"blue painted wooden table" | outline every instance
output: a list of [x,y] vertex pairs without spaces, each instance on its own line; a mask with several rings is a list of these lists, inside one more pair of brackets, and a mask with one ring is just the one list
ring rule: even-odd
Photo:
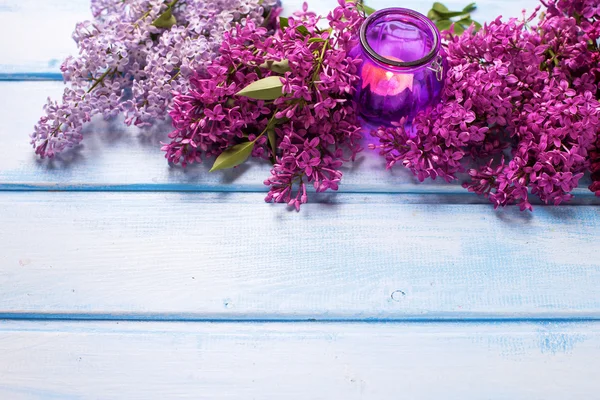
[[[75,50],[69,36],[75,22],[88,17],[87,0],[7,1],[0,1],[0,173],[0,399],[397,399],[598,399],[600,395],[600,265],[597,252],[600,221],[598,202],[586,189],[577,190],[575,203],[559,208],[538,207],[532,215],[513,209],[494,211],[489,204],[453,185],[434,183],[419,184],[405,171],[384,172],[383,161],[368,151],[346,173],[339,194],[318,196],[299,213],[262,203],[269,166],[257,163],[221,174],[207,174],[207,167],[169,168],[158,147],[169,126],[143,132],[115,123],[96,122],[88,128],[83,148],[53,161],[37,161],[26,140],[47,96],[59,97],[63,85],[56,80],[59,60]],[[480,0],[479,20],[491,20],[495,15],[518,16],[522,7],[534,8],[535,0]],[[376,8],[397,4],[426,12],[429,1],[371,1]],[[312,4],[319,12],[332,8],[336,1],[326,0]],[[288,13],[301,5],[299,1],[285,1]],[[447,5],[464,6],[464,1],[452,0]]]

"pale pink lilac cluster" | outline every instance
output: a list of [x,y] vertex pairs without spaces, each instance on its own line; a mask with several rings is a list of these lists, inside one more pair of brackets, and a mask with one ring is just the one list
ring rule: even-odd
[[401,121],[391,128],[382,127],[372,133],[381,143],[370,147],[376,148],[386,157],[388,169],[399,163],[412,170],[420,180],[441,178],[450,181],[458,179],[461,172],[467,172],[471,179],[462,186],[470,191],[488,197],[496,207],[517,204],[524,210],[532,210],[530,196],[538,196],[543,203],[558,205],[572,198],[572,191],[589,168],[593,168],[595,182],[591,189],[600,193],[600,152],[596,146],[600,129],[600,105],[598,101],[600,76],[599,61],[600,11],[597,0],[548,0],[547,9],[537,26],[533,26],[536,13],[527,19],[503,21],[499,18],[475,33],[472,28],[463,35],[454,36],[446,31],[448,41],[446,50],[449,66],[442,103],[418,115],[410,130]]
[[205,70],[216,56],[224,34],[234,26],[248,23],[267,26],[275,20],[279,9],[275,0],[92,0],[91,7],[94,19],[77,24],[73,37],[79,49],[79,55],[67,58],[61,67],[66,85],[61,101],[48,100],[43,117],[35,127],[31,140],[36,152],[42,157],[51,157],[67,148],[72,147],[82,141],[82,128],[95,114],[110,118],[123,113],[127,125],[145,126],[166,118],[173,91],[186,92],[190,86],[189,79],[195,72]]
[[[361,130],[353,98],[360,61],[350,56],[349,51],[356,45],[357,33],[364,18],[357,10],[354,4],[340,0],[339,5],[327,17],[329,29],[318,29],[320,18],[307,10],[307,5],[272,36],[266,35],[266,29],[258,27],[252,22],[236,26],[229,32],[225,33],[219,56],[205,71],[192,78],[190,90],[176,94],[170,114],[175,130],[169,135],[172,141],[163,147],[170,162],[184,165],[201,162],[205,157],[218,156],[235,145],[255,141],[252,156],[270,160],[273,164],[270,177],[264,182],[270,189],[266,198],[267,202],[285,203],[297,209],[307,201],[307,185],[312,185],[316,191],[337,190],[342,176],[340,168],[344,162],[355,157],[360,150]],[[270,76],[280,76],[282,96],[270,101],[253,99],[235,94],[251,83]],[[278,72],[265,66],[268,61],[287,66]]]

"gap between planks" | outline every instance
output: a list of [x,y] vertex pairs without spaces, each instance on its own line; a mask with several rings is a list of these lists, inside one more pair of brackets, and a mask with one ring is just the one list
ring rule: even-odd
[[230,323],[253,324],[287,324],[304,323],[327,324],[440,324],[475,324],[490,323],[494,324],[535,323],[571,323],[600,322],[600,312],[589,313],[579,312],[543,314],[504,315],[500,313],[442,313],[431,315],[406,315],[384,318],[368,317],[364,318],[350,317],[345,318],[341,317],[332,318],[322,317],[296,316],[274,315],[270,317],[265,316],[259,317],[251,315],[214,315],[209,317],[191,314],[124,313],[120,314],[104,313],[58,313],[0,312],[0,321],[75,322],[152,322],[229,324]]

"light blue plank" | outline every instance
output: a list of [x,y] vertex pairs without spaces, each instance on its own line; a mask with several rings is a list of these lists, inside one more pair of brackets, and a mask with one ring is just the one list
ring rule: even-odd
[[341,195],[323,198],[324,203],[311,203],[300,213],[262,203],[262,193],[162,193],[0,192],[0,316],[7,318],[76,318],[206,320],[348,320],[569,319],[600,319],[600,264],[596,256],[600,229],[597,207],[583,206],[538,209],[533,215],[520,213],[516,208],[495,212],[486,205],[411,204],[410,196],[386,195]]
[[[0,81],[5,74],[26,73],[60,73],[59,65],[66,56],[77,53],[77,49],[71,38],[71,34],[77,22],[92,18],[89,9],[89,0],[24,0],[16,1],[4,0],[0,5],[0,36],[11,39],[0,41],[0,53],[2,57],[0,64]],[[502,14],[506,16],[518,16],[522,8],[532,9],[539,3],[535,0],[481,0],[476,3],[481,7],[474,15],[479,21],[490,21]],[[372,0],[368,3],[375,8],[396,7],[400,6],[426,13],[434,1],[409,0],[399,3],[394,0]],[[336,6],[337,0],[322,0],[309,2],[312,9],[324,15]],[[303,0],[283,0],[284,14],[287,15],[301,8]],[[448,0],[444,2],[452,9],[460,9],[469,3],[469,0]]]
[[[204,165],[192,166],[185,169],[178,167],[169,167],[160,148],[160,141],[166,141],[170,126],[166,123],[150,131],[142,131],[136,128],[128,128],[119,122],[96,121],[87,130],[82,146],[53,160],[39,160],[33,152],[28,137],[41,114],[41,106],[48,95],[57,96],[62,89],[62,84],[55,82],[0,82],[0,119],[3,123],[0,127],[0,153],[0,191],[62,190],[71,191],[178,191],[265,192],[264,180],[270,175],[269,162],[252,162],[234,170],[209,174],[211,159]],[[390,193],[443,195],[460,202],[486,202],[476,196],[468,194],[458,183],[448,184],[438,181],[419,183],[411,173],[401,167],[386,172],[384,160],[375,152],[366,149],[357,162],[344,168],[344,177],[339,191],[346,193]],[[600,204],[600,200],[589,191],[585,182],[575,191],[577,204]]]
[[600,323],[592,323],[410,324],[366,324],[312,323],[292,324],[126,323],[0,322],[0,342],[3,348],[0,363],[0,397],[4,399],[167,399],[182,398],[215,400],[230,399],[300,400],[317,399],[377,400],[401,398],[415,400],[540,400],[595,399],[600,389],[597,372],[600,368]]
[[3,57],[0,61],[0,75],[20,73],[61,73],[59,68],[63,59],[72,54],[77,54],[77,48],[71,37],[76,23],[90,18],[89,0],[2,0],[0,4],[0,35],[3,39],[0,43],[0,53]]

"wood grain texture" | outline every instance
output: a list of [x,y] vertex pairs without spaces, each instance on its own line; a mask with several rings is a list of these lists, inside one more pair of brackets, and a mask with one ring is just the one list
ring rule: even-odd
[[215,400],[226,399],[323,399],[374,400],[403,398],[412,400],[429,399],[460,400],[470,399],[513,400],[595,399],[600,387],[596,372],[600,367],[600,323],[596,323],[406,324],[375,324],[303,323],[297,324],[123,323],[0,322],[0,341],[4,350],[0,362],[0,396],[4,399],[167,399],[182,398]]
[[78,54],[74,41],[70,38],[76,23],[90,18],[89,5],[89,0],[76,0],[72,1],[58,0],[20,0],[16,1],[6,0],[0,0],[0,36],[5,39],[0,41],[0,53],[3,57],[0,61],[0,80],[4,74],[10,75],[16,73],[53,73],[57,77],[63,59],[72,54]]
[[[418,184],[407,171],[384,172],[382,160],[368,151],[354,167],[347,168],[340,194],[318,195],[298,214],[282,207],[261,204],[269,165],[256,163],[226,173],[208,174],[206,165],[185,170],[167,165],[158,148],[170,128],[166,125],[144,132],[115,122],[96,121],[87,128],[84,145],[53,161],[37,160],[26,141],[47,96],[59,97],[63,88],[60,82],[5,82],[59,79],[58,66],[63,57],[76,50],[69,37],[75,22],[87,17],[89,0],[0,1],[0,35],[11,38],[0,43],[0,179],[0,399],[328,399],[467,399],[522,400],[596,399],[600,386],[596,377],[600,363],[600,263],[596,260],[599,227],[598,200],[583,187],[577,191],[579,206],[539,207],[533,215],[512,208],[496,211],[456,185],[434,183]],[[533,8],[537,1],[481,0],[478,20],[489,20],[499,14],[518,16],[520,7]],[[432,2],[371,0],[372,7],[401,6],[426,11]],[[311,3],[319,13],[334,7],[334,0]],[[300,7],[301,0],[284,1],[287,12]],[[468,1],[445,1],[452,9],[464,6]]]
[[411,204],[409,196],[383,195],[341,195],[322,199],[326,202],[308,204],[301,213],[287,211],[284,207],[261,205],[262,195],[253,193],[151,193],[5,192],[0,194],[0,318],[71,318],[220,320],[377,319],[477,319],[554,318],[600,319],[600,266],[596,257],[600,223],[597,206],[539,208],[533,215],[521,213],[514,208],[496,212],[486,205]]

